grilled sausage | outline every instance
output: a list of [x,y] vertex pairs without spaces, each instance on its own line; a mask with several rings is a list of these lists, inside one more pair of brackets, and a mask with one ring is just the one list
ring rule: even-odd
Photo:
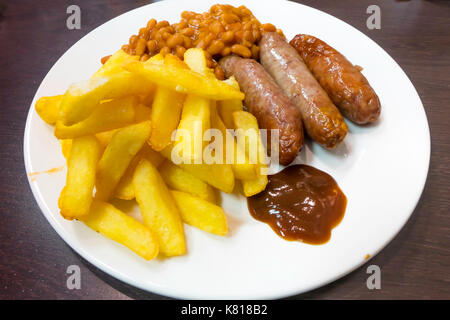
[[313,74],[345,117],[358,124],[366,124],[374,121],[379,117],[381,110],[379,98],[360,71],[360,67],[355,66],[348,61],[344,56],[321,40],[309,35],[299,34],[292,39],[290,43],[297,51],[300,55],[309,69]]
[[306,131],[310,137],[320,144],[328,148],[333,148],[339,144],[346,136],[348,129],[346,124],[342,116],[339,111],[306,66],[294,48],[287,43],[283,37],[273,32],[267,32],[263,36],[260,42],[260,59],[263,66],[275,80],[284,92],[294,103],[300,110]]
[[[303,144],[303,130],[300,112],[292,102],[283,93],[275,82],[259,63],[251,59],[244,59],[237,56],[227,56],[220,60],[219,64],[224,71],[226,77],[234,76],[238,82],[241,89],[245,94],[245,106],[256,118],[260,127],[264,129],[279,129],[279,162],[284,165],[291,163],[295,159]],[[268,146],[270,141],[268,134]]]

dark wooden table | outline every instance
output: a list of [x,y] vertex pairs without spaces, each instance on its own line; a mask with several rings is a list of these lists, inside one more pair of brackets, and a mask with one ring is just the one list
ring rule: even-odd
[[[98,0],[94,1],[66,0],[43,1],[23,0],[0,0],[0,9],[0,220],[0,299],[162,299],[163,297],[136,289],[109,276],[88,263],[72,250],[54,231],[41,213],[28,185],[23,162],[23,137],[25,121],[30,103],[43,77],[59,57],[75,42],[96,27],[120,14],[150,2],[137,0]],[[450,293],[450,128],[450,114],[448,105],[450,98],[450,1],[442,0],[429,1],[359,0],[336,1],[332,0],[299,1],[332,14],[357,28],[381,45],[403,68],[417,89],[425,107],[431,131],[432,152],[429,174],[423,195],[411,219],[391,244],[367,264],[342,279],[322,288],[291,298],[336,299],[450,299]],[[66,8],[73,3],[79,5],[82,13],[81,30],[67,30],[66,25]],[[69,265],[80,265],[82,281],[80,290],[68,290],[66,286],[66,270]],[[368,264],[375,264],[381,267],[381,290],[368,290],[366,286]],[[370,30],[366,27],[367,7],[376,3],[381,9],[381,30]]]

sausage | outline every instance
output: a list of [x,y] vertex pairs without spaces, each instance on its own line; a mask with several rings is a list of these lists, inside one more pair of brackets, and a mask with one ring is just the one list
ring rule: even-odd
[[361,68],[353,65],[341,54],[333,48],[321,40],[312,36],[300,34],[294,37],[290,43],[297,51],[300,55],[309,69],[313,74],[345,117],[358,124],[364,124],[373,122],[379,117],[381,110],[379,98],[368,82],[364,75],[360,72]]
[[260,59],[262,64],[269,73],[275,80],[284,92],[294,103],[299,109],[302,116],[304,126],[307,133],[311,138],[320,144],[328,148],[334,148],[345,138],[348,128],[342,116],[337,108],[308,69],[294,48],[287,43],[284,38],[274,32],[266,32],[260,41]]
[[[237,56],[228,56],[221,59],[219,63],[224,72],[226,77],[234,76],[238,82],[241,89],[245,94],[245,106],[256,118],[260,127],[264,129],[279,129],[279,162],[283,165],[287,165],[295,159],[303,144],[304,138],[300,112],[287,96],[286,97],[276,83],[258,62],[252,59],[244,59]],[[270,141],[268,137],[268,146]]]

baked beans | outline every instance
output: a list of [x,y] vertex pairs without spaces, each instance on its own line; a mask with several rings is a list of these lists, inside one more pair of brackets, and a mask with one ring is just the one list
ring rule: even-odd
[[[218,78],[223,78],[223,73],[216,61],[224,56],[235,54],[245,58],[259,59],[259,48],[258,43],[263,33],[275,31],[283,35],[282,31],[269,23],[262,24],[255,18],[250,10],[244,6],[236,7],[229,5],[216,4],[211,7],[209,11],[201,14],[190,11],[182,12],[180,21],[171,25],[167,20],[157,21],[151,18],[145,27],[139,29],[139,34],[130,36],[129,43],[122,46],[122,50],[131,55],[138,55],[141,61],[145,61],[157,53],[164,55],[170,53],[183,59],[185,50],[195,47],[204,49],[207,53],[207,65],[215,69],[215,73]],[[106,62],[108,58],[104,56],[102,63]]]

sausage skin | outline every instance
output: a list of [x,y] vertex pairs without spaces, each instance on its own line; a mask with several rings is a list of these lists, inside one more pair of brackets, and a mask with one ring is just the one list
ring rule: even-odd
[[300,55],[309,69],[313,74],[345,117],[358,124],[365,124],[373,122],[379,117],[381,110],[379,98],[366,79],[360,71],[360,67],[355,66],[351,63],[341,54],[333,48],[321,40],[310,35],[298,34],[290,42]]
[[[252,59],[246,59],[235,56],[228,56],[221,59],[219,63],[224,72],[226,77],[234,76],[238,82],[241,90],[245,93],[245,105],[249,112],[253,114],[256,118],[260,127],[264,129],[279,129],[279,162],[283,165],[287,165],[295,159],[303,144],[304,138],[300,112],[292,102],[284,94],[275,82],[259,63]],[[270,142],[268,131],[268,146]]]
[[263,66],[275,80],[284,92],[294,103],[300,110],[306,131],[311,138],[320,144],[328,148],[334,148],[345,138],[348,128],[342,116],[337,108],[308,69],[295,49],[285,41],[286,40],[275,32],[266,32],[260,41],[260,59]]

